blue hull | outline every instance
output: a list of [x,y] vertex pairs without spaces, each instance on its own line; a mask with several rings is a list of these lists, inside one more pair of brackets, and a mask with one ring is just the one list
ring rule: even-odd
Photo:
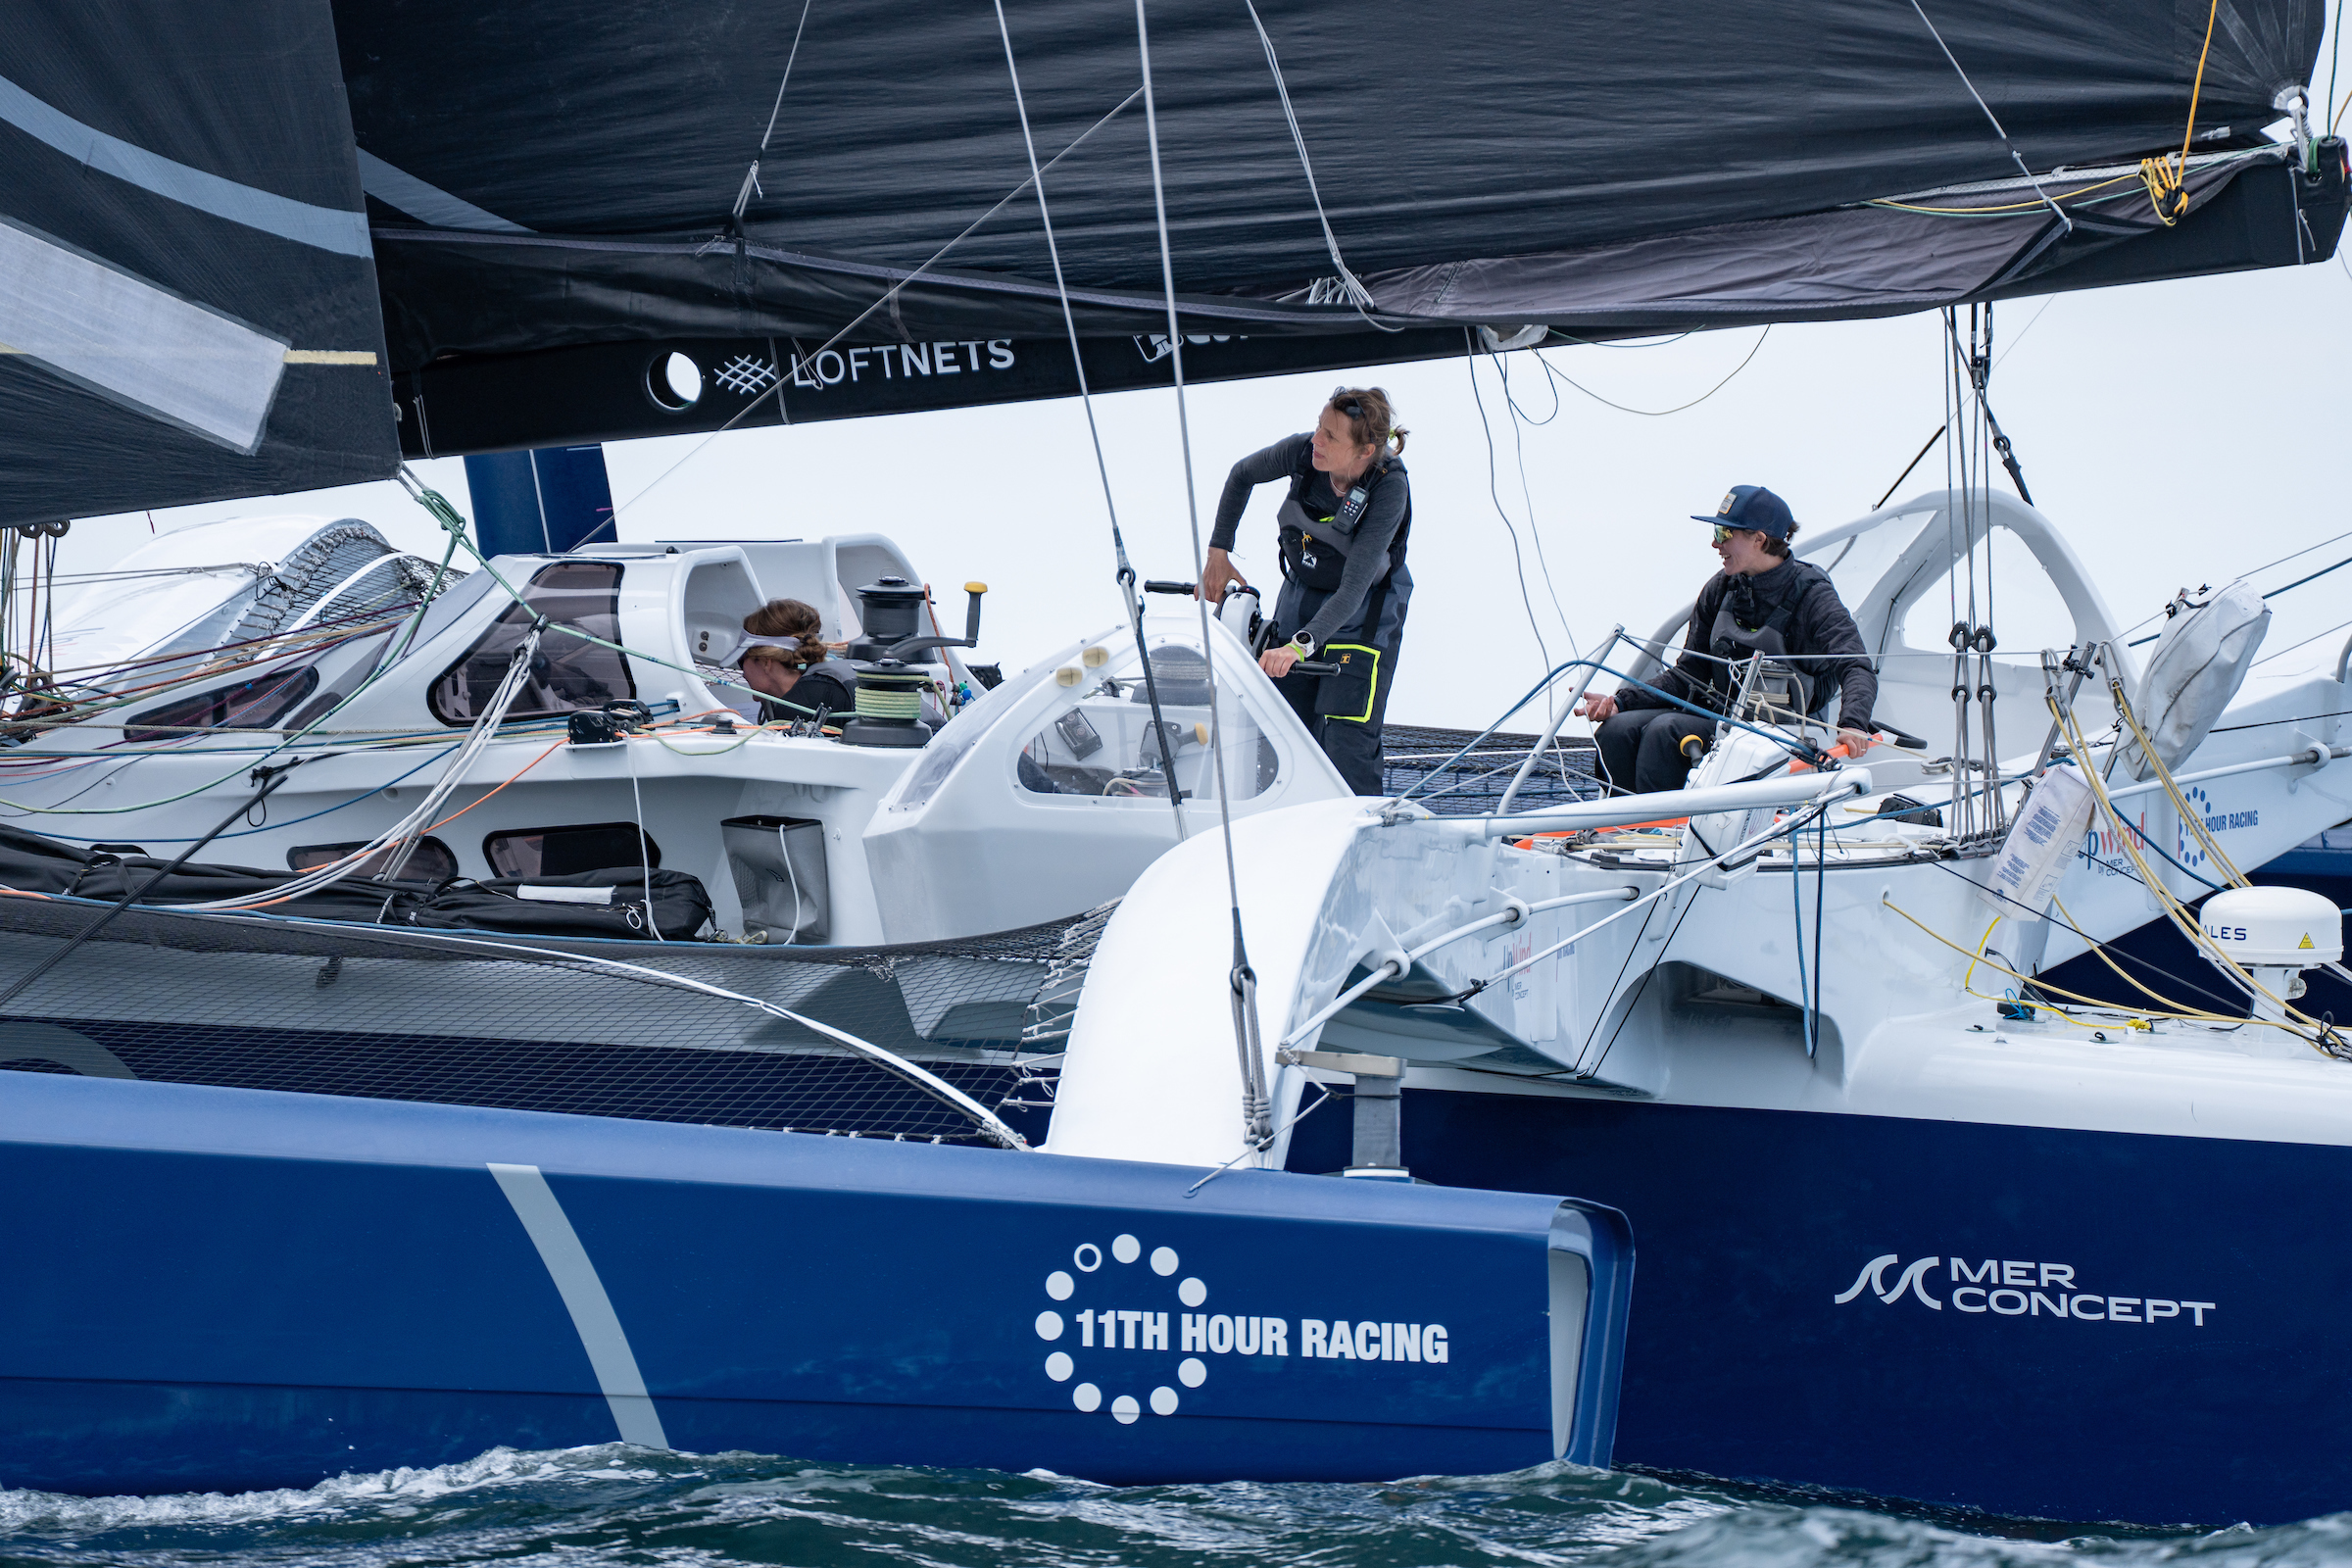
[[[2352,1506],[2342,1437],[2352,1422],[2352,1351],[2339,1328],[2352,1266],[2333,1220],[2352,1200],[2352,1150],[1841,1115],[1408,1091],[1404,1106],[1405,1154],[1417,1177],[1465,1187],[1557,1187],[1622,1208],[1643,1241],[1642,1289],[1629,1330],[1617,1460],[1654,1468],[1795,1483],[2054,1519],[2215,1524],[2296,1520]],[[1346,1158],[1345,1126],[1307,1122],[1290,1158],[1294,1170],[1331,1169]]]
[[[1632,1250],[1617,1215],[1549,1199],[1236,1172],[1185,1197],[1199,1171],[946,1147],[12,1072],[0,1075],[0,1485],[87,1493],[305,1486],[339,1472],[463,1460],[498,1444],[540,1448],[625,1440],[697,1451],[747,1449],[832,1460],[1048,1469],[1108,1481],[1386,1477],[1514,1468],[1554,1455],[1607,1463]],[[1587,1298],[1582,1336],[1556,1344],[1550,1325]]]

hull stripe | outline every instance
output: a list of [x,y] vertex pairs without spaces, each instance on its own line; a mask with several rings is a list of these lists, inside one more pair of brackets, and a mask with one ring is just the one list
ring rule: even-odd
[[491,1163],[487,1165],[525,1229],[562,1297],[614,1418],[621,1442],[663,1450],[670,1446],[624,1332],[593,1263],[538,1166]]

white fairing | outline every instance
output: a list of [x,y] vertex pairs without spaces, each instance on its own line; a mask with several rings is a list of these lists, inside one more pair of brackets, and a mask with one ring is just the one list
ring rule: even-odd
[[108,673],[132,661],[218,648],[278,564],[322,531],[357,522],[318,514],[287,514],[263,518],[221,520],[185,527],[141,543],[110,565],[114,575],[62,596],[49,645],[56,667],[74,684],[108,684]]
[[[1177,821],[1164,794],[1140,793],[1132,777],[1152,775],[1161,762],[1132,630],[1114,625],[1013,677],[948,724],[883,804],[865,833],[865,849],[888,941],[911,943],[978,929],[1008,929],[1064,915],[1116,896],[1177,841]],[[1210,639],[1222,710],[1223,792],[1237,815],[1350,796],[1344,782],[1239,641],[1212,621]],[[1203,687],[1166,677],[1170,664],[1200,658],[1199,620],[1189,614],[1148,616],[1145,632],[1161,681],[1161,715],[1170,732],[1189,835],[1214,834],[1220,776],[1205,736],[1211,716]]]

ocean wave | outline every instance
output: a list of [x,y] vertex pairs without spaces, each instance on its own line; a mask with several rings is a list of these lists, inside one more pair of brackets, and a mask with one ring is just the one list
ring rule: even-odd
[[1239,1483],[1114,1488],[1054,1475],[808,1463],[759,1454],[683,1455],[610,1445],[536,1453],[498,1448],[460,1464],[337,1477],[305,1490],[96,1499],[0,1489],[0,1567],[107,1564],[111,1568],[190,1568],[227,1563],[329,1568],[491,1563],[526,1568],[774,1564],[810,1568],[2352,1568],[2352,1514],[2272,1529],[2190,1533],[2002,1519],[1721,1483],[1552,1465],[1493,1477],[1417,1477],[1382,1484]]

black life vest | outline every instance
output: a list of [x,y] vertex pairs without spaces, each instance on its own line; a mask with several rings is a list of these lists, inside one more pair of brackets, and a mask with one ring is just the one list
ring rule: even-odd
[[[1801,604],[1817,584],[1830,581],[1827,572],[1811,564],[1791,559],[1786,564],[1794,574],[1794,580],[1758,626],[1742,626],[1730,606],[1734,595],[1729,588],[1708,634],[1707,651],[1720,660],[1745,660],[1760,654],[1770,660],[1788,657],[1787,631]],[[1814,681],[1810,671],[1801,667],[1795,669],[1806,712],[1814,711]],[[1732,694],[1727,669],[1725,686],[1718,688],[1727,704]]]
[[[1286,577],[1314,592],[1332,592],[1340,586],[1356,529],[1380,484],[1404,471],[1400,460],[1384,452],[1351,489],[1336,513],[1318,514],[1305,499],[1315,477],[1311,441],[1299,452],[1287,497],[1278,514],[1282,566]],[[1380,579],[1384,584],[1403,559],[1412,514],[1408,490],[1403,515],[1389,547],[1389,563]]]

